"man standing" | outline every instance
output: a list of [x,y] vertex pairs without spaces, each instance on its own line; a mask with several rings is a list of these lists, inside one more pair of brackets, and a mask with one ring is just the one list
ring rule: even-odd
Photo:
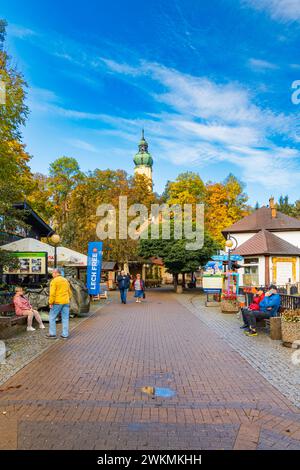
[[120,293],[121,303],[126,304],[127,300],[127,292],[130,286],[130,278],[129,274],[126,274],[124,270],[122,270],[120,275],[117,277],[118,287],[120,291]]
[[50,289],[49,304],[50,308],[49,317],[49,334],[46,336],[49,338],[56,338],[56,320],[57,316],[61,313],[62,323],[62,332],[61,337],[64,339],[68,338],[69,334],[69,315],[71,294],[71,290],[69,282],[61,275],[61,271],[57,268],[55,268],[52,274],[53,278],[50,284]]
[[280,296],[275,285],[271,285],[263,300],[259,303],[259,311],[252,311],[248,310],[244,315],[246,325],[249,325],[249,330],[245,332],[248,336],[257,336],[256,325],[257,320],[268,319],[277,316],[281,301]]

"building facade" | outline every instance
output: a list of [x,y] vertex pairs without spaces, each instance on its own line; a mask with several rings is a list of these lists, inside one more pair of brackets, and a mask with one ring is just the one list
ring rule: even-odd
[[277,211],[272,197],[269,202],[269,206],[264,206],[227,228],[222,232],[225,238],[231,236],[235,238],[237,242],[237,246],[233,252],[243,257],[243,267],[238,271],[241,275],[241,284],[245,286],[265,286],[273,283],[279,286],[284,286],[288,283],[294,284],[300,282],[300,220],[288,216]]
[[153,163],[153,159],[151,155],[148,151],[148,144],[144,136],[144,130],[142,130],[142,136],[139,145],[139,152],[135,155],[134,160],[135,165],[134,174],[138,174],[146,176],[149,180],[149,184],[153,189],[153,176],[152,171]]

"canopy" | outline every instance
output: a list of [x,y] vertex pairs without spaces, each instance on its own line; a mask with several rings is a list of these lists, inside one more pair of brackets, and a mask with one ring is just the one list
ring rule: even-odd
[[[48,252],[48,261],[53,262],[54,260],[54,247],[48,244],[32,238],[24,238],[17,241],[1,246],[0,249],[9,251],[18,252]],[[87,256],[85,255],[65,247],[59,246],[57,249],[57,259],[58,263],[63,264],[69,264],[83,266],[87,266]]]

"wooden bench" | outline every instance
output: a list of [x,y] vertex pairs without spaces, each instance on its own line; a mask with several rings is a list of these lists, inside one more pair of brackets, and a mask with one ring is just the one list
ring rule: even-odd
[[6,304],[0,305],[0,327],[2,326],[6,327],[13,326],[17,324],[24,324],[28,321],[26,316],[19,316],[15,315],[15,311],[14,304],[10,303],[12,304]]

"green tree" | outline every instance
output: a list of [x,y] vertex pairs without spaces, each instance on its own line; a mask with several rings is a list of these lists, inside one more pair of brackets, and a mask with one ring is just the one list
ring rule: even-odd
[[278,211],[290,216],[293,216],[295,212],[295,208],[294,205],[289,202],[289,197],[288,195],[284,195],[286,196],[281,195],[276,206],[276,207]]
[[174,239],[174,221],[171,219],[171,235],[169,240],[162,239],[162,226],[160,226],[160,238],[156,240],[150,238],[150,232],[149,234],[149,238],[140,240],[139,245],[139,255],[144,258],[157,257],[162,258],[166,268],[169,273],[173,274],[173,275],[177,284],[178,274],[184,274],[196,271],[200,266],[204,266],[211,256],[216,253],[220,246],[217,242],[214,241],[210,234],[206,232],[204,236],[204,244],[202,248],[197,250],[186,250],[186,244],[188,240],[184,237],[179,240]]

